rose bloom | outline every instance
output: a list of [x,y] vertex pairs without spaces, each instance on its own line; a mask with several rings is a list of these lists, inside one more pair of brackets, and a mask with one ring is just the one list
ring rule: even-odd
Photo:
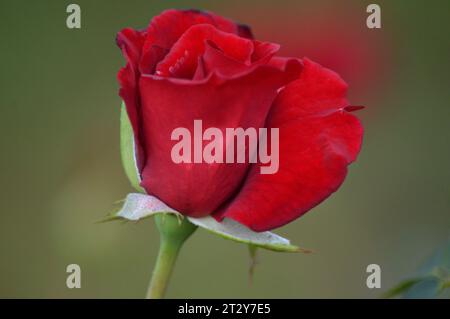
[[[195,217],[211,215],[217,219],[230,218],[256,231],[264,231],[279,227],[299,217],[331,195],[342,184],[347,172],[347,166],[356,159],[361,147],[363,129],[358,119],[349,112],[359,109],[346,100],[347,85],[337,74],[307,59],[276,57],[280,45],[254,40],[249,28],[209,12],[168,10],[153,19],[145,30],[124,29],[117,35],[117,42],[128,63],[119,71],[120,95],[124,101],[134,133],[137,165],[141,179],[141,185],[148,194],[155,196],[184,215]],[[194,120],[202,120],[203,128],[216,127],[225,132],[225,128],[279,128],[279,170],[274,174],[260,174],[262,163],[174,163],[170,152],[177,142],[171,139],[172,130],[183,126],[193,132]]]

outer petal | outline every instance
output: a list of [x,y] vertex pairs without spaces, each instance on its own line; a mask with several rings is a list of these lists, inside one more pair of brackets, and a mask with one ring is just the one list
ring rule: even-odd
[[300,66],[297,61],[291,61],[284,70],[262,65],[251,72],[231,78],[223,78],[214,74],[202,81],[193,81],[153,76],[143,76],[140,81],[140,89],[144,112],[145,147],[147,152],[147,161],[142,173],[142,185],[148,193],[154,195],[181,213],[195,217],[204,216],[210,214],[232,195],[241,182],[247,172],[249,164],[203,163],[185,163],[175,164],[171,157],[172,147],[179,142],[170,140],[174,128],[183,127],[194,133],[193,127],[194,120],[202,120],[203,130],[212,127],[220,128],[224,137],[226,128],[247,127],[263,127],[267,115],[279,88],[299,76]]
[[121,68],[118,74],[118,79],[120,86],[119,94],[125,103],[128,115],[133,128],[137,149],[139,161],[138,166],[141,167],[144,156],[142,136],[140,132],[140,99],[138,89],[138,80],[140,76],[138,66],[141,56],[141,52],[145,37],[145,31],[140,31],[129,28],[127,28],[118,33],[116,40],[117,44],[121,49],[126,59],[127,63],[125,67]]
[[303,70],[299,79],[288,85],[279,95],[274,103],[267,121],[267,128],[279,128],[279,171],[271,175],[260,175],[260,164],[253,164],[239,194],[216,214],[216,218],[220,219],[224,217],[232,218],[256,231],[264,231],[279,227],[299,217],[336,191],[345,178],[348,164],[355,160],[359,152],[362,140],[363,129],[358,119],[344,110],[348,104],[345,97],[346,85],[337,74],[305,59]]

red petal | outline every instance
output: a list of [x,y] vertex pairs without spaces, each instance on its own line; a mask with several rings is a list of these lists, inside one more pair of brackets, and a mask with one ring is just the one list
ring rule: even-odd
[[165,11],[159,15],[153,18],[147,30],[147,37],[143,49],[143,58],[140,65],[141,73],[151,74],[155,65],[155,60],[146,57],[156,55],[151,51],[158,50],[164,50],[168,52],[181,36],[192,26],[198,24],[209,24],[214,26],[220,30],[229,33],[238,34],[242,32],[242,27],[229,20],[209,12],[194,10],[176,10],[173,9]]
[[248,164],[206,163],[186,164],[188,163],[175,164],[171,157],[171,149],[178,141],[171,141],[171,135],[174,129],[180,127],[187,128],[192,135],[194,120],[201,119],[203,123],[203,129],[214,127],[220,128],[225,137],[225,128],[247,127],[262,127],[279,88],[298,77],[300,65],[297,61],[291,61],[283,71],[267,66],[261,66],[242,76],[226,79],[214,74],[202,81],[190,81],[172,78],[163,78],[155,76],[142,76],[140,82],[141,99],[144,111],[143,118],[147,156],[147,161],[142,173],[143,180],[142,185],[148,193],[154,195],[170,206],[184,214],[192,216],[202,216],[210,214],[220,205],[231,196],[243,179],[248,169]]
[[207,41],[211,41],[215,45],[226,55],[236,60],[244,63],[249,62],[253,51],[253,45],[252,41],[230,33],[223,32],[211,25],[205,24],[202,24],[193,26],[185,32],[171,49],[169,53],[156,67],[156,74],[162,76],[167,76],[185,78],[192,78],[196,69],[198,58],[205,52],[205,45]]
[[222,50],[213,43],[207,42],[205,45],[205,50],[203,55],[201,59],[202,64],[198,66],[204,69],[204,78],[209,74],[214,71],[215,73],[225,77],[231,77],[248,71],[252,66],[248,64],[242,62],[231,58],[224,54]]
[[[213,43],[208,41],[205,45],[205,50],[202,59],[203,64],[199,66],[205,69],[205,76],[212,72],[215,72],[225,77],[232,77],[249,71],[260,65],[265,64],[269,61],[275,52],[279,49],[278,45],[271,43],[264,43],[256,41],[253,42],[253,49],[249,58],[252,62],[251,64],[246,58],[245,61],[240,61],[227,54]],[[285,66],[278,69],[283,70]]]
[[274,103],[267,121],[267,128],[279,128],[279,171],[271,175],[260,175],[261,164],[253,164],[241,190],[229,204],[216,214],[216,218],[220,219],[224,217],[231,218],[257,231],[264,231],[279,227],[299,217],[317,205],[337,190],[345,178],[348,164],[355,160],[359,152],[362,140],[363,129],[358,119],[342,108],[348,105],[345,95],[347,86],[338,75],[308,60],[304,60],[304,68],[299,79],[289,84],[279,95]]
[[300,78],[286,87],[277,99],[277,104],[282,106],[283,110],[279,112],[275,112],[277,108],[282,108],[276,105],[273,114],[273,121],[277,123],[283,123],[294,119],[298,119],[310,116],[323,116],[349,105],[346,97],[347,91],[347,84],[336,73],[317,64],[307,59],[303,59],[304,67]]
[[145,38],[145,32],[127,28],[118,33],[116,40],[117,44],[121,49],[127,61],[126,67],[120,69],[118,75],[118,79],[120,86],[119,94],[125,103],[128,115],[134,131],[135,140],[137,148],[138,160],[138,165],[140,168],[143,164],[144,155],[142,145],[142,136],[140,133],[139,125],[140,119],[140,107],[138,87],[139,72],[138,65],[141,55],[141,51]]
[[[272,58],[275,53],[279,51],[280,47],[280,45],[273,43],[267,42],[263,42],[255,40],[254,42],[253,40],[254,46],[254,50],[251,59],[253,63],[268,63]],[[282,69],[286,66],[284,63],[283,66],[279,68]],[[290,61],[286,58],[286,62]]]

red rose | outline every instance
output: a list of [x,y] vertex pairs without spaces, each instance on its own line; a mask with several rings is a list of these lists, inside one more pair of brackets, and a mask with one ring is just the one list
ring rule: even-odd
[[[118,35],[117,41],[127,60],[127,66],[119,71],[120,95],[124,101],[133,128],[137,153],[137,163],[144,189],[181,213],[193,217],[212,215],[218,219],[231,218],[257,231],[269,230],[283,225],[300,216],[336,191],[345,178],[348,165],[355,160],[360,149],[363,131],[360,121],[348,112],[358,108],[350,106],[346,98],[347,85],[337,74],[307,59],[302,60],[275,57],[279,45],[254,40],[249,28],[213,14],[192,10],[186,11],[168,10],[153,19],[146,30],[123,29]],[[194,120],[202,119],[203,127],[230,128],[279,128],[279,170],[274,174],[260,175],[261,163],[174,163],[170,153],[176,142],[171,139],[172,130],[182,126],[192,131]]]

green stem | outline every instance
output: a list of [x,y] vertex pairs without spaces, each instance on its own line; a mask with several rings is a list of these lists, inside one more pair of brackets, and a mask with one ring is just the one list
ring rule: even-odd
[[165,240],[161,240],[159,252],[153,273],[149,288],[147,294],[147,299],[159,299],[164,298],[168,283],[174,267],[180,247],[180,245],[175,245]]
[[160,233],[160,246],[158,255],[150,284],[147,293],[146,298],[151,299],[160,299],[164,297],[178,254],[185,240],[195,231],[196,227],[186,219],[180,220],[178,217],[171,214],[159,214],[155,216],[155,221]]

